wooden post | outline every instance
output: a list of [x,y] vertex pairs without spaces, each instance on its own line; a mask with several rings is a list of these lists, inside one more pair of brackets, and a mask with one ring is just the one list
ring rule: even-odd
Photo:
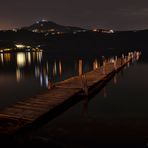
[[83,61],[81,60],[79,60],[79,76],[82,76],[83,72]]
[[117,70],[117,61],[115,57],[114,64],[114,69]]
[[62,65],[60,60],[59,62],[59,74],[61,80],[62,78]]
[[121,59],[121,65],[125,64],[124,63],[124,54],[122,54]]
[[99,69],[98,68],[98,63],[97,58],[93,63],[93,70]]
[[87,82],[86,76],[87,75],[83,74],[83,61],[81,60],[79,60],[79,75],[81,80],[82,90],[83,90],[85,95],[88,95],[88,91]]

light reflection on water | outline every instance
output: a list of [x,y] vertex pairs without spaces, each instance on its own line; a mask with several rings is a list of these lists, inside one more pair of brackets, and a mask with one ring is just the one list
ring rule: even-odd
[[[73,71],[69,77],[71,76],[78,75],[82,75],[84,72],[97,69],[100,66],[99,59],[92,60],[92,62],[81,59],[70,61],[69,66],[68,68],[67,66],[68,64],[61,61],[64,59],[58,60],[54,60],[50,61],[50,59],[43,57],[43,53],[41,52],[20,52],[16,53],[1,53],[0,59],[1,63],[1,67],[6,67],[7,70],[8,65],[10,66],[14,66],[10,69],[15,69],[16,73],[16,81],[19,82],[20,82],[25,79],[25,76],[27,72],[26,70],[28,67],[33,74],[34,72],[34,77],[38,79],[40,81],[40,85],[41,87],[43,86],[47,88],[48,88],[48,80],[55,81],[59,81],[66,78],[63,77],[63,73],[70,73],[70,71]],[[64,69],[63,71],[63,67],[64,65]]]
[[[119,137],[124,140],[124,138],[133,138],[133,136],[128,135],[128,130],[133,127],[135,128],[134,133],[137,129],[136,125],[140,127],[147,124],[148,125],[146,121],[148,117],[148,108],[147,110],[148,102],[147,100],[148,96],[147,90],[148,88],[148,81],[147,77],[148,73],[148,64],[142,61],[138,62],[135,59],[132,63],[127,65],[121,72],[114,76],[112,80],[95,96],[91,99],[86,97],[86,98],[77,104],[73,106],[56,118],[37,130],[31,133],[31,136],[38,137],[44,137],[48,140],[52,139],[56,141],[57,143],[61,141],[64,143],[73,145],[77,142],[77,145],[90,145],[91,148],[94,143],[96,144],[103,137],[106,141],[106,138],[110,139],[117,133],[115,136],[115,142],[117,142],[117,138]],[[17,101],[22,98],[27,97],[48,88],[52,85],[50,81],[59,81],[65,79],[74,75],[81,75],[84,71],[88,71],[100,67],[103,63],[101,59],[95,56],[90,59],[84,59],[80,58],[67,60],[63,58],[56,58],[50,59],[50,56],[46,56],[42,53],[30,52],[25,53],[7,54],[0,54],[0,89],[1,95],[0,100],[1,108],[16,102]],[[122,128],[118,128],[118,126],[123,124],[128,125],[123,129],[125,132],[122,131]],[[114,59],[112,57],[107,60],[113,63]],[[140,58],[137,55],[137,60]],[[144,130],[147,128],[143,128]]]
[[90,145],[91,148],[93,144],[99,144],[99,142],[128,142],[146,142],[143,140],[148,139],[147,133],[148,121],[148,108],[147,110],[148,102],[148,95],[147,91],[148,87],[148,81],[147,77],[148,73],[148,63],[143,63],[143,61],[134,61],[126,66],[123,70],[116,74],[112,80],[100,91],[93,97],[91,98],[86,97],[85,99],[74,105],[66,111],[56,118],[50,121],[39,129],[33,132],[33,136],[51,138],[58,142],[62,140],[64,144],[74,145],[76,143],[77,146],[81,146]]
[[[60,57],[62,58],[53,58],[49,55],[46,54],[42,52],[18,52],[14,53],[0,53],[0,79],[5,79],[5,81],[4,82],[0,81],[0,88],[1,95],[0,104],[1,104],[0,108],[11,104],[16,102],[18,99],[22,99],[26,97],[31,96],[35,94],[44,90],[52,88],[53,83],[58,82],[56,81],[61,81],[70,77],[78,75],[82,75],[85,72],[92,70],[94,70],[101,66],[103,62],[102,60],[104,59],[105,63],[110,62],[112,57],[105,59],[103,56],[103,59],[99,57],[95,56],[90,58],[77,57],[74,59]],[[114,82],[116,83],[117,82],[116,78],[114,78]]]
[[17,100],[22,99],[26,97],[31,96],[41,91],[51,88],[53,83],[64,80],[65,79],[74,76],[79,75],[85,72],[90,70],[95,69],[99,66],[99,57],[98,59],[93,57],[89,59],[76,57],[77,58],[72,59],[69,57],[53,58],[53,57],[42,52],[17,52],[15,53],[0,53],[0,80],[4,79],[4,81],[0,81],[0,90],[1,94],[0,105],[1,103],[0,108],[11,104],[16,102]]

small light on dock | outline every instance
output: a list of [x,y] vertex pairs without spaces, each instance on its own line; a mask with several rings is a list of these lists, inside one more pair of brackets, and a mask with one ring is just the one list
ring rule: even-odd
[[97,58],[93,63],[93,70],[99,69],[98,68],[98,63]]

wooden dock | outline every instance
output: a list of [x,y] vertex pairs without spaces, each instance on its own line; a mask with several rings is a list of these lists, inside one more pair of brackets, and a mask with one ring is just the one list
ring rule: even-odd
[[50,112],[54,109],[54,110],[61,105],[66,101],[72,98],[74,99],[74,98],[81,93],[81,95],[84,91],[84,95],[89,95],[91,88],[92,88],[96,85],[97,85],[101,82],[106,81],[106,77],[107,78],[112,74],[114,74],[127,64],[133,59],[131,57],[127,59],[126,60],[122,58],[116,60],[116,65],[113,63],[105,63],[105,65],[95,69],[95,70],[89,72],[84,74],[80,74],[80,76],[76,76],[68,79],[61,82],[56,83],[54,87],[43,93],[37,95],[33,97],[22,100],[13,105],[8,107],[3,110],[0,111],[0,133],[5,134],[13,133],[21,129],[27,125],[33,124],[34,123],[44,115]]

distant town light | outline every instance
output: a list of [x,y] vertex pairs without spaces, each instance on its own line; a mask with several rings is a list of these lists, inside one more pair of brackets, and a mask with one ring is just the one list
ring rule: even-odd
[[114,30],[111,30],[108,32],[113,33],[114,33]]
[[4,48],[6,49],[3,49],[3,51],[10,51],[12,49],[8,48]]
[[97,31],[96,27],[95,29],[93,29],[94,32],[98,32]]
[[13,32],[17,32],[17,29],[12,29]]
[[47,20],[45,19],[40,20],[43,22],[47,22]]
[[54,30],[56,29],[50,29],[47,31],[52,32],[56,31]]
[[38,29],[33,29],[32,32],[38,32]]
[[15,46],[20,49],[25,48],[25,45],[21,44],[16,44]]

